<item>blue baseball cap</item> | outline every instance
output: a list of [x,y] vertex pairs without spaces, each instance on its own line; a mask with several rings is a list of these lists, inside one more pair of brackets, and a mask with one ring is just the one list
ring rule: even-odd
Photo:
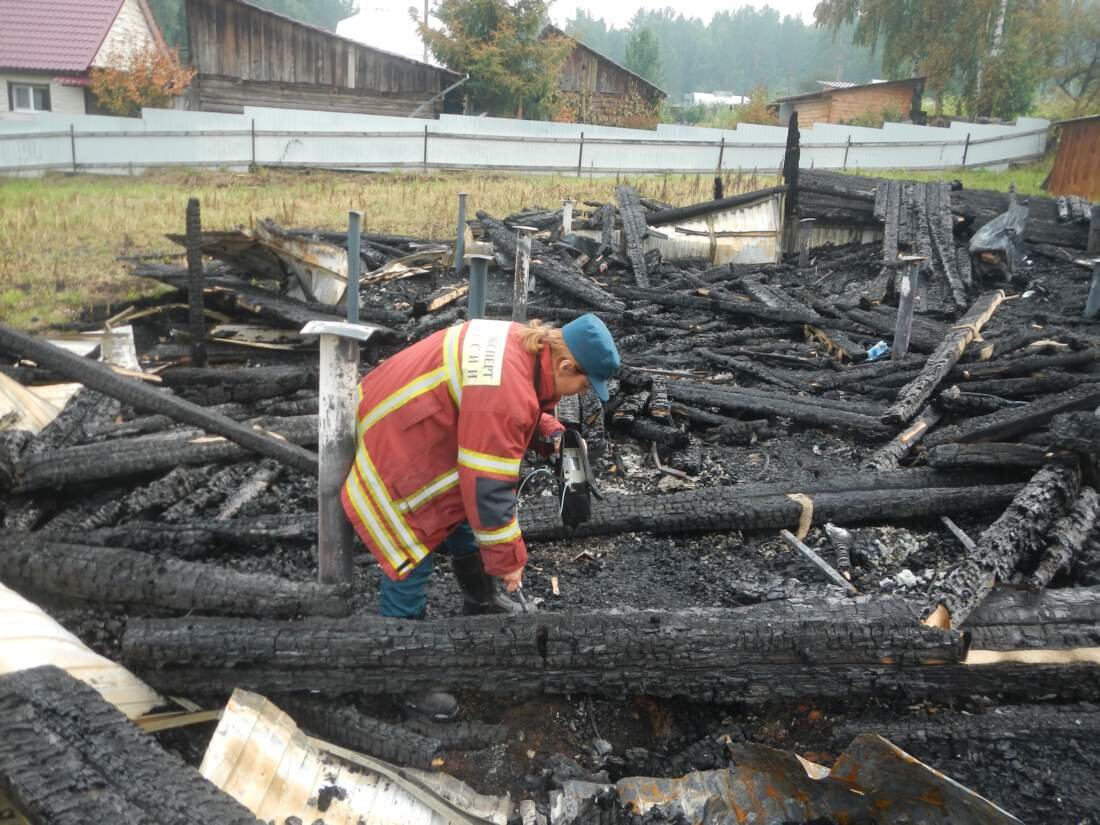
[[610,332],[604,322],[594,314],[589,313],[566,324],[561,328],[564,342],[580,367],[586,375],[601,401],[606,402],[610,399],[606,381],[613,376],[620,366],[620,357]]

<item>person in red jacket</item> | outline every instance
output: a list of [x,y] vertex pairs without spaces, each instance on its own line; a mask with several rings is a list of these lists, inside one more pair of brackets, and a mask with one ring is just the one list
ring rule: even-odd
[[[532,446],[550,452],[564,428],[551,414],[562,395],[581,393],[590,385],[603,402],[608,399],[607,381],[619,367],[619,355],[609,331],[600,318],[588,313],[559,329],[489,320],[475,320],[440,331],[394,355],[367,375],[359,385],[356,458],[341,495],[344,509],[359,536],[383,569],[380,597],[382,615],[415,619],[425,615],[433,553],[448,555],[464,597],[464,614],[518,611],[518,605],[499,592],[493,577],[501,579],[510,593],[520,587],[527,554],[516,513],[519,466],[525,451]],[[427,712],[438,719],[454,715],[458,706],[436,701]]]

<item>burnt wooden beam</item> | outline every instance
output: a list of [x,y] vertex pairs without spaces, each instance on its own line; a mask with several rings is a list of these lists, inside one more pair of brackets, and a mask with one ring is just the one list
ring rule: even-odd
[[619,213],[621,218],[627,256],[630,261],[636,283],[639,287],[650,288],[650,281],[643,246],[647,230],[645,213],[640,202],[638,193],[633,187],[621,185],[616,187],[615,193],[619,206]]
[[36,534],[2,535],[5,548],[0,554],[0,579],[16,590],[76,601],[143,609],[259,617],[292,618],[301,615],[340,617],[351,612],[343,588],[309,582],[297,582],[270,575],[237,572],[225,567],[168,559],[121,548],[98,547],[59,541],[50,536]]
[[931,429],[939,422],[942,413],[932,407],[927,407],[908,427],[885,445],[866,458],[862,465],[866,469],[882,471],[898,468],[900,462],[926,434]]
[[435,767],[442,758],[443,745],[439,740],[363,714],[352,705],[339,706],[314,698],[298,696],[281,701],[281,706],[297,724],[319,738],[345,748],[381,759],[393,764],[426,770]]
[[176,756],[169,753],[90,686],[52,665],[14,672],[0,678],[0,789],[33,825],[79,825],[83,823],[159,823],[163,825],[189,825],[196,822],[215,822],[227,825],[261,825],[250,811]]
[[984,394],[1013,399],[1024,399],[1064,391],[1085,383],[1094,383],[1100,380],[1100,376],[1086,373],[1069,373],[1058,370],[1044,371],[1040,370],[1024,378],[993,378],[972,380],[958,386],[961,390],[965,387],[966,392]]
[[[712,295],[675,293],[624,286],[611,288],[611,292],[625,299],[648,302],[675,308],[707,310],[735,316],[760,320],[771,323],[799,324],[803,323],[818,324],[829,323],[826,319],[813,312],[808,313],[782,308],[769,307],[759,302],[728,299]],[[842,322],[832,321],[833,325],[843,326]]]
[[966,420],[952,426],[943,428],[930,435],[926,442],[930,447],[951,442],[1004,441],[1042,426],[1061,413],[1092,409],[1100,405],[1100,383],[1082,385],[1064,392],[1038,398],[1021,406],[1013,407]]
[[929,357],[920,375],[902,389],[896,402],[882,416],[883,422],[896,425],[908,422],[929,399],[957,362],[964,349],[980,332],[1004,299],[1003,291],[998,290],[979,297],[967,312],[951,330],[943,341]]
[[[65,448],[35,455],[23,455],[16,466],[14,491],[24,493],[41,489],[91,481],[99,481],[155,472],[164,472],[180,465],[198,465],[246,459],[255,455],[234,442],[222,438],[206,436],[202,431],[190,429]],[[317,415],[309,415],[280,419],[256,419],[251,422],[255,428],[273,433],[285,440],[285,445],[306,444],[315,445],[317,440]]]
[[119,375],[106,365],[85,359],[0,323],[0,346],[113,398],[141,409],[170,416],[177,420],[228,438],[245,449],[268,456],[303,472],[316,475],[318,468],[317,454],[299,446],[247,427],[225,416],[210,412],[197,405],[147,386],[139,381]]
[[933,467],[943,469],[974,468],[1020,468],[1038,470],[1050,459],[1050,452],[1045,448],[1024,444],[992,442],[981,443],[948,443],[932,447],[927,453],[928,464]]
[[[1039,563],[1027,580],[1027,586],[1034,589],[1045,588],[1058,573],[1070,570],[1075,557],[1093,532],[1100,516],[1100,495],[1091,487],[1084,487],[1069,511],[1054,524],[1050,540],[1042,552]],[[1095,618],[1096,624],[1100,627],[1100,610]],[[1097,637],[1093,644],[1100,644],[1100,636]]]
[[646,223],[651,226],[659,226],[699,217],[735,207],[753,203],[787,191],[787,186],[781,185],[751,192],[727,197],[720,200],[710,200],[695,204],[682,207],[677,207],[650,212],[645,215]]
[[1077,495],[1081,473],[1070,463],[1051,462],[1036,473],[1028,483],[1014,498],[1005,511],[980,537],[974,550],[936,586],[927,606],[927,622],[942,627],[960,627],[990,593],[996,583],[1008,581],[1022,560],[1042,547],[1054,523],[1068,508]]
[[576,693],[616,696],[646,695],[709,698],[762,679],[792,673],[798,693],[814,686],[815,678],[845,680],[844,673],[856,670],[882,672],[961,661],[967,649],[963,634],[924,627],[892,606],[869,602],[856,605],[831,600],[815,604],[676,612],[632,611],[622,613],[542,614],[450,618],[415,622],[366,615],[353,623],[316,621],[299,623],[191,619],[186,622],[136,619],[127,623],[121,658],[155,686],[171,684],[173,692],[219,691],[238,686],[277,694],[292,691],[403,693],[427,689],[470,690],[505,696]]
[[785,485],[785,491],[762,494],[759,490],[741,491],[736,487],[708,488],[664,494],[618,495],[607,493],[602,501],[593,501],[591,519],[571,529],[563,525],[556,503],[535,502],[523,508],[519,518],[524,537],[530,541],[547,541],[631,532],[649,532],[663,534],[739,530],[773,530],[797,528],[807,514],[814,525],[836,520],[846,523],[871,523],[966,512],[995,510],[1007,505],[1020,488],[1020,484],[999,484],[976,487],[951,487],[908,489],[875,489],[865,482],[860,489],[835,492],[814,492],[812,485]]
[[[544,245],[532,238],[532,257],[530,269],[532,273],[561,291],[599,310],[619,312],[625,310],[625,304],[590,281],[575,265],[561,261]],[[516,244],[515,233],[499,221],[481,210],[476,215],[494,247],[509,266],[514,265],[516,254]],[[529,315],[534,317],[534,313],[529,307]]]

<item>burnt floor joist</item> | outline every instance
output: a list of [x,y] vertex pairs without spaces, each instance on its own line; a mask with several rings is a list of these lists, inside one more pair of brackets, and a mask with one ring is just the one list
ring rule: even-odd
[[85,825],[89,823],[158,823],[162,825],[190,825],[198,821],[227,825],[261,825],[249,811],[177,757],[167,752],[91,688],[56,667],[41,667],[0,677],[0,788],[33,825]]

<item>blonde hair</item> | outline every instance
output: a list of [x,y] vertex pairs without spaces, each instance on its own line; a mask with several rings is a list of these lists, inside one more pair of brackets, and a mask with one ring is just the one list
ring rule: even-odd
[[540,320],[531,320],[524,328],[519,331],[520,338],[527,351],[533,355],[537,355],[542,349],[544,345],[549,345],[552,357],[552,361],[556,363],[563,359],[567,359],[576,363],[576,359],[566,345],[561,330],[556,328],[543,325]]

